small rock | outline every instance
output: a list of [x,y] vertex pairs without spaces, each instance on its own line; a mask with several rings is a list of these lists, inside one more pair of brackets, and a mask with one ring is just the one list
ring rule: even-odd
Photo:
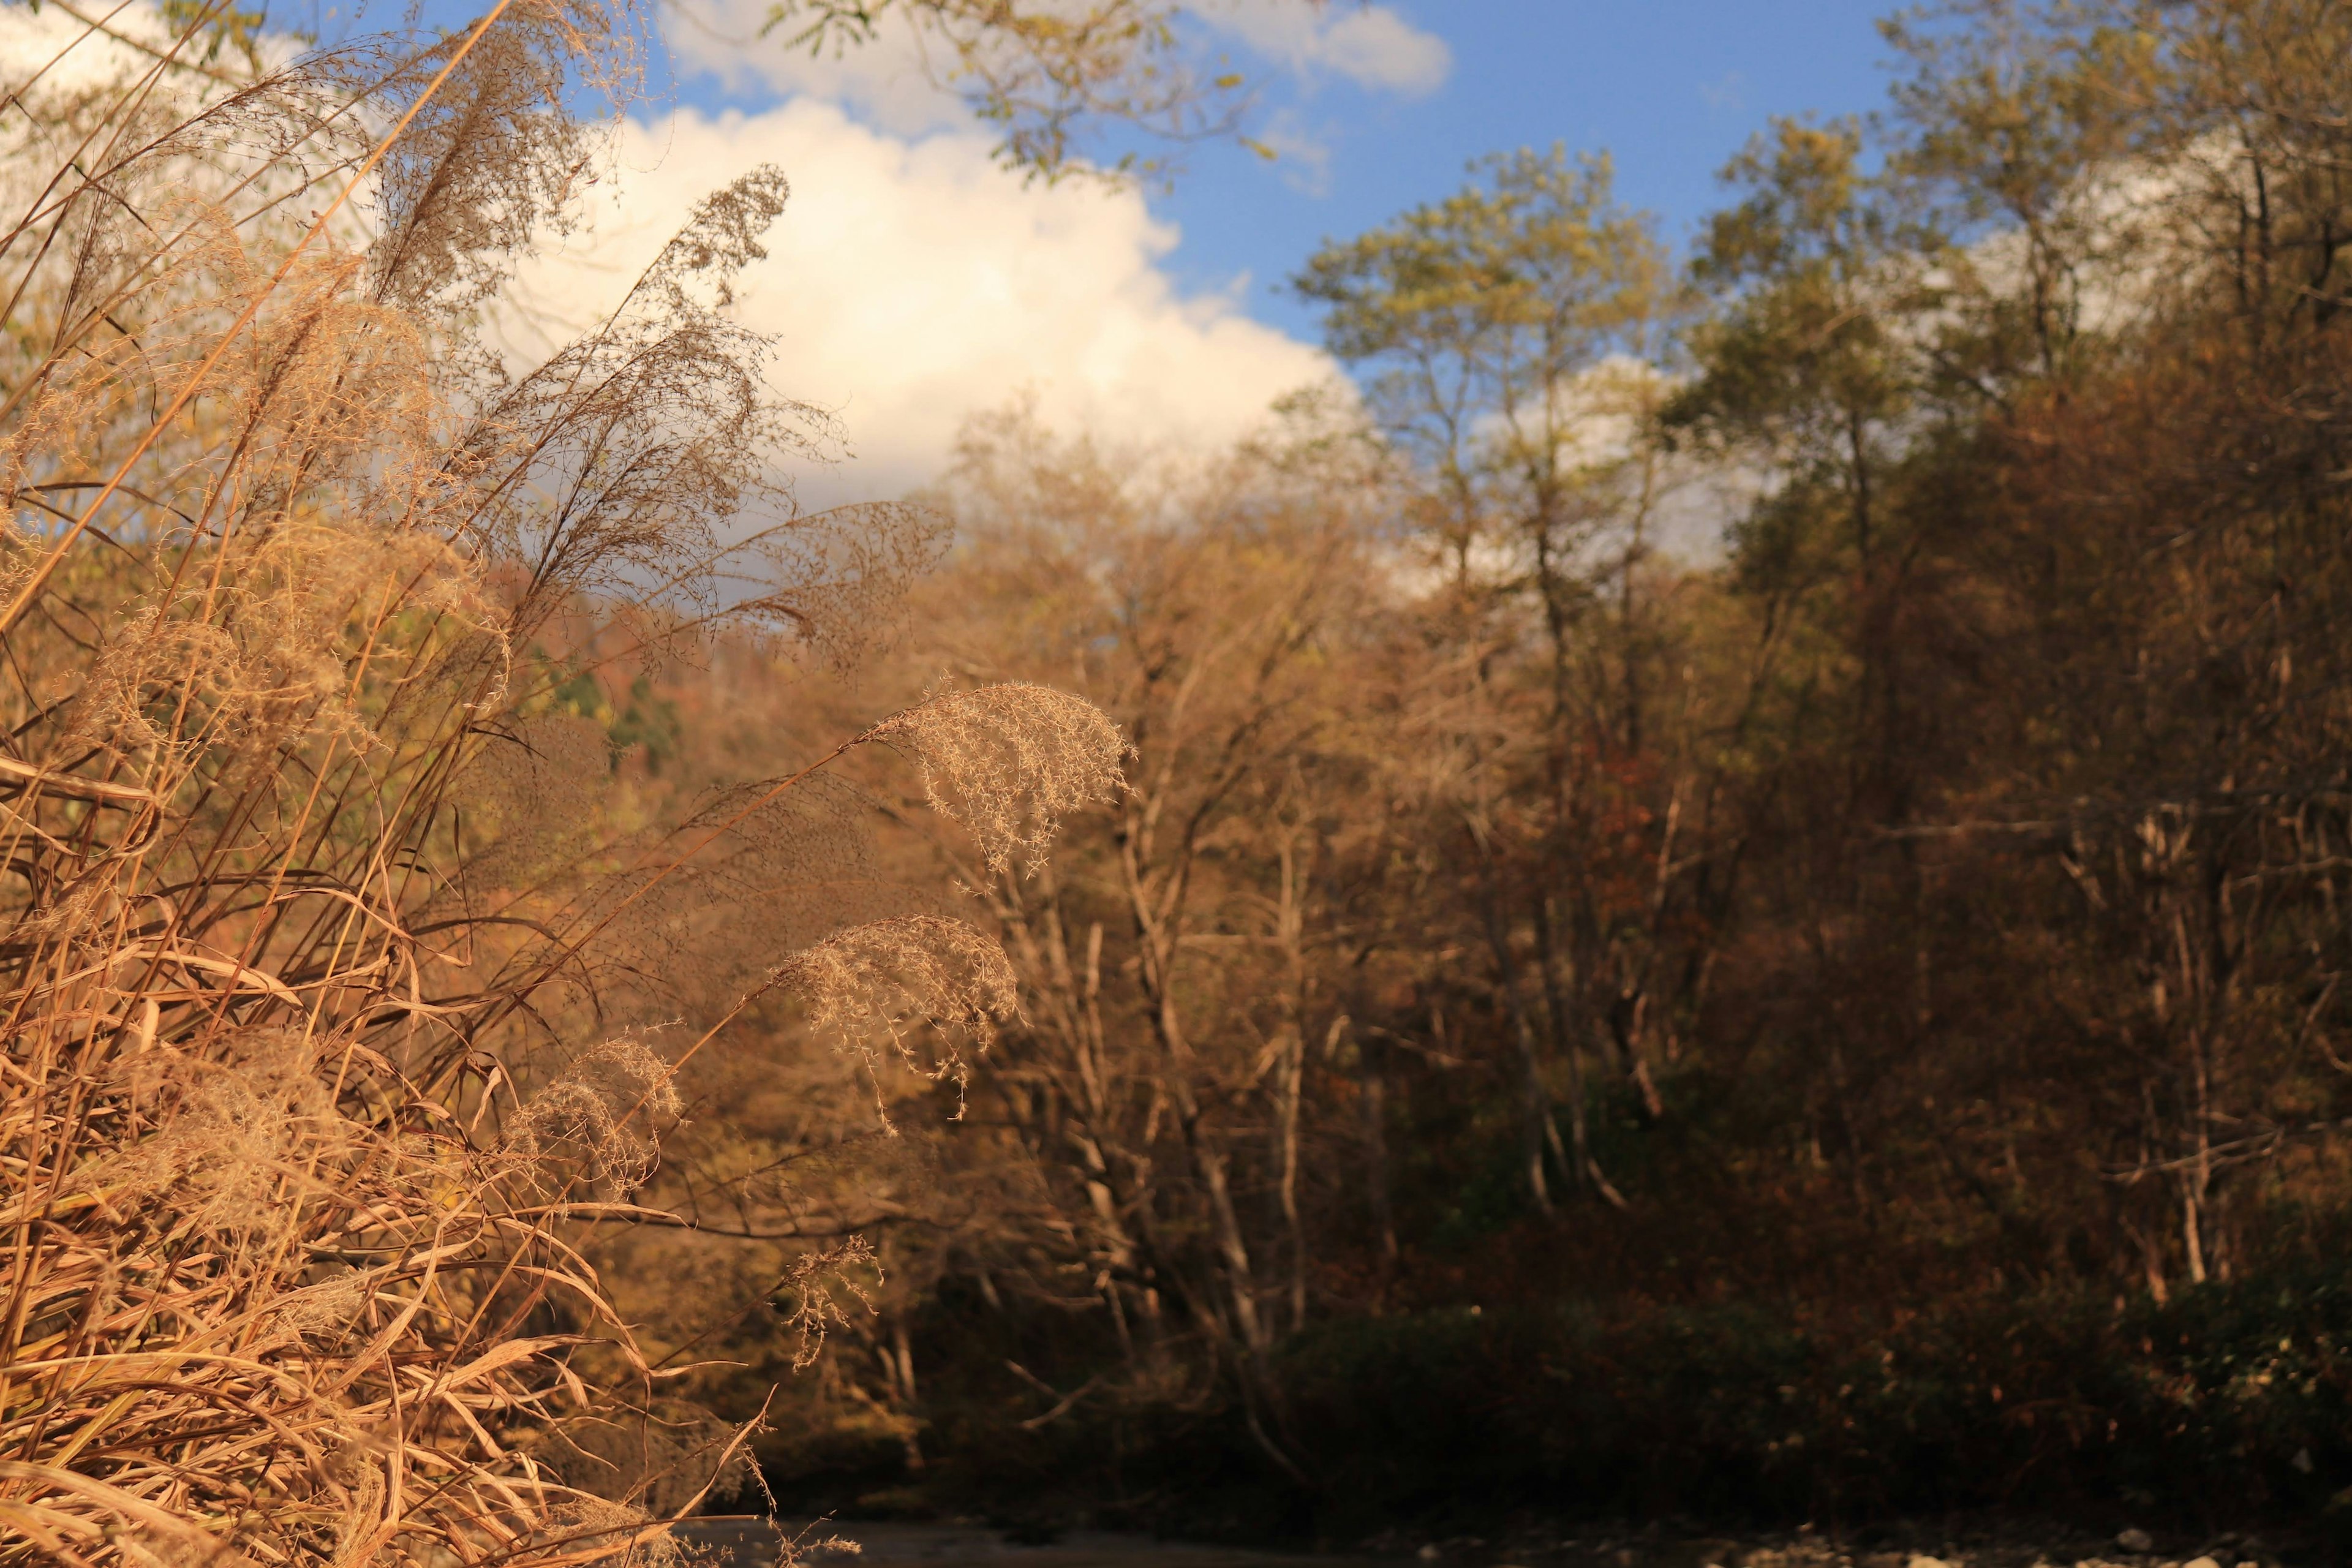
[[1906,1568],[1951,1568],[1944,1560],[1931,1556],[1921,1554],[1913,1556],[1907,1561]]
[[1443,1555],[1440,1548],[1434,1543],[1424,1543],[1416,1553],[1418,1560],[1423,1563],[1433,1563],[1439,1561]]
[[2222,1568],[2218,1561],[2210,1556],[2200,1556],[2184,1563],[2183,1568]]
[[2126,1552],[2134,1553],[2146,1553],[2152,1551],[2154,1544],[2152,1538],[2147,1531],[2133,1526],[2121,1531],[2116,1538],[2117,1546]]

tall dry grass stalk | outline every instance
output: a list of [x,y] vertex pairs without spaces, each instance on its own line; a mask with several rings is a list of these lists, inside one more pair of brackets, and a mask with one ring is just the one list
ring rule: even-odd
[[[693,1505],[746,1435],[667,1411],[589,1260],[584,1228],[627,1220],[678,1101],[681,1058],[719,1040],[739,1004],[682,1053],[612,1021],[663,942],[767,953],[741,991],[804,990],[818,1017],[907,1052],[934,1020],[978,1039],[1013,1005],[1001,956],[961,922],[934,917],[859,925],[852,796],[815,768],[732,790],[666,827],[604,808],[604,738],[553,712],[540,640],[582,622],[635,658],[726,625],[790,637],[838,661],[939,543],[930,524],[887,508],[800,516],[774,477],[823,427],[767,390],[767,343],[728,315],[729,286],[785,202],[782,179],[763,170],[711,196],[610,318],[538,365],[510,364],[479,331],[520,253],[563,220],[597,153],[596,130],[568,105],[626,98],[643,25],[623,0],[499,0],[471,29],[425,42],[386,37],[230,74],[247,22],[222,4],[94,14],[8,79],[0,160],[0,479],[14,523],[0,542],[0,1561],[85,1564],[562,1563],[661,1549],[660,1517]],[[843,744],[910,750],[938,799],[970,820],[991,858],[1035,847],[1052,815],[1116,785],[1118,738],[1090,709],[1024,689],[944,697]],[[598,1436],[632,1412],[640,1438],[623,1465]]]

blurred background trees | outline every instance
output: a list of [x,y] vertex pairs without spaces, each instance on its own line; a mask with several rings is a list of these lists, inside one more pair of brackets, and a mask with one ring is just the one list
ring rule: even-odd
[[[1132,745],[1120,802],[1076,817],[1054,866],[991,870],[908,802],[887,852],[957,877],[1012,954],[1024,1010],[965,1090],[882,1143],[903,1194],[879,1220],[831,1194],[843,1133],[812,1125],[786,1141],[809,1211],[874,1227],[889,1277],[875,1315],[847,1312],[774,1477],[808,1499],[1327,1531],[1420,1508],[1827,1511],[2228,1494],[2245,1510],[2313,1511],[2352,1481],[2344,1289],[2347,773],[2345,235],[2341,5],[2021,5],[1985,0],[1911,15],[1887,32],[1906,65],[1883,121],[1777,123],[1729,163],[1727,204],[1679,268],[1595,159],[1523,152],[1475,166],[1463,189],[1313,257],[1297,280],[1365,395],[1301,395],[1233,453],[1110,452],[1013,409],[979,425],[933,500],[959,537],[882,682],[1042,680],[1098,703]],[[761,1298],[730,1333],[772,1345],[791,1304]],[[675,689],[749,689],[750,669],[716,667]],[[715,717],[690,746],[768,744]]]
[[[1832,1520],[1995,1501],[2346,1517],[2352,1476],[2346,1162],[2352,345],[2345,289],[2352,8],[2337,0],[1961,1],[1890,27],[1906,70],[1883,122],[1777,123],[1728,164],[1728,202],[1685,264],[1613,196],[1606,159],[1525,151],[1307,264],[1295,282],[1361,388],[1305,390],[1229,452],[1114,450],[1010,404],[920,503],[800,515],[774,476],[826,431],[765,387],[767,344],[727,315],[725,289],[785,199],[768,170],[714,195],[618,314],[540,363],[494,373],[474,313],[584,168],[576,79],[625,81],[633,13],[531,11],[413,51],[381,43],[183,105],[102,191],[68,160],[36,207],[89,261],[24,260],[1,421],[23,535],[6,573],[12,1071],[9,1361],[45,1369],[11,1405],[10,1497],[79,1540],[142,1498],[288,1562],[499,1531],[543,1555],[689,1504],[738,1434],[786,1503],[1332,1536],[1391,1521],[1538,1510]],[[1224,128],[1222,81],[1164,75],[1176,6],[782,5],[774,26],[806,47],[853,47],[894,16],[945,41],[1013,163],[1053,176],[1104,121],[1181,138]],[[364,250],[285,224],[286,191],[383,158],[383,236]],[[320,161],[199,199],[180,177],[259,128]],[[118,1391],[163,1312],[177,1355],[235,1339],[249,1360]],[[363,89],[416,131],[378,145],[316,107]],[[288,1429],[355,1458],[272,1476]],[[409,1461],[461,1478],[404,1513]],[[472,1400],[399,1400],[473,1369]]]

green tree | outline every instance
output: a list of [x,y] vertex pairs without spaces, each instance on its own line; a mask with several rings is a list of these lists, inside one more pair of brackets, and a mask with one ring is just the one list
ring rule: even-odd
[[1912,407],[1916,378],[1906,340],[1894,324],[1907,289],[1895,247],[1895,224],[1864,167],[1863,130],[1851,121],[1823,125],[1780,119],[1727,167],[1725,178],[1746,191],[1743,200],[1712,218],[1691,271],[1724,304],[1691,334],[1699,373],[1666,410],[1670,421],[1748,450],[1803,492],[1761,515],[1781,520],[1818,513],[1821,500],[1843,515],[1842,549],[1867,561],[1875,545],[1874,483],[1888,430]]
[[[1616,1198],[1589,1148],[1583,1055],[1608,1003],[1578,993],[1611,989],[1600,979],[1618,942],[1598,890],[1604,878],[1595,843],[1630,808],[1645,820],[1667,815],[1624,798],[1622,767],[1643,750],[1644,672],[1635,581],[1667,479],[1653,434],[1659,375],[1684,300],[1649,219],[1616,203],[1607,157],[1570,158],[1559,149],[1486,159],[1462,190],[1351,241],[1326,245],[1294,282],[1299,296],[1324,308],[1326,342],[1340,360],[1367,371],[1372,416],[1416,476],[1415,509],[1454,585],[1455,636],[1475,649],[1514,637],[1521,606],[1533,607],[1544,654],[1530,754],[1502,740],[1473,741],[1457,803],[1461,830],[1482,872],[1476,891],[1499,996],[1520,1047],[1524,1178],[1538,1208],[1552,1207],[1546,1149],[1569,1178]],[[1511,704],[1483,652],[1461,665],[1475,704]],[[1550,1111],[1552,1063],[1566,1071],[1571,1135],[1564,1147]],[[1530,801],[1505,805],[1512,769],[1531,766],[1543,781]],[[1654,1108],[1655,1091],[1637,1048],[1613,1042]]]
[[1371,372],[1368,391],[1377,423],[1428,479],[1433,525],[1460,581],[1474,574],[1482,545],[1529,552],[1535,585],[1564,611],[1570,566],[1616,510],[1599,502],[1622,448],[1601,426],[1628,412],[1628,377],[1610,372],[1658,357],[1677,301],[1666,256],[1649,219],[1616,205],[1606,156],[1570,160],[1559,150],[1486,158],[1463,190],[1350,241],[1324,246],[1294,282],[1297,294],[1325,310],[1325,341],[1341,361]]

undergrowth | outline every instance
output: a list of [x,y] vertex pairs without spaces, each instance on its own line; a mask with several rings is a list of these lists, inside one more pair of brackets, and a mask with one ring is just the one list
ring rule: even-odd
[[12,523],[0,546],[0,1563],[560,1563],[666,1550],[661,1523],[737,1481],[750,1430],[667,1398],[592,1265],[594,1230],[660,1216],[632,1203],[683,1106],[672,1080],[761,994],[796,992],[845,1045],[953,1073],[1011,1005],[992,944],[955,920],[895,915],[829,877],[857,837],[860,804],[823,770],[866,746],[911,752],[933,800],[996,857],[1037,849],[1053,816],[1116,782],[1118,739],[1092,709],[1029,687],[943,692],[785,772],[656,811],[614,795],[604,740],[557,701],[557,684],[646,666],[723,631],[847,662],[940,544],[934,524],[896,507],[801,513],[779,476],[828,437],[822,420],[768,389],[767,342],[732,319],[728,285],[786,202],[783,178],[761,169],[709,197],[612,313],[541,362],[519,362],[493,331],[514,262],[565,223],[602,144],[578,107],[627,102],[646,16],[625,0],[498,0],[471,27],[297,52],[226,5],[0,17],[16,28],[0,158],[0,478]]

